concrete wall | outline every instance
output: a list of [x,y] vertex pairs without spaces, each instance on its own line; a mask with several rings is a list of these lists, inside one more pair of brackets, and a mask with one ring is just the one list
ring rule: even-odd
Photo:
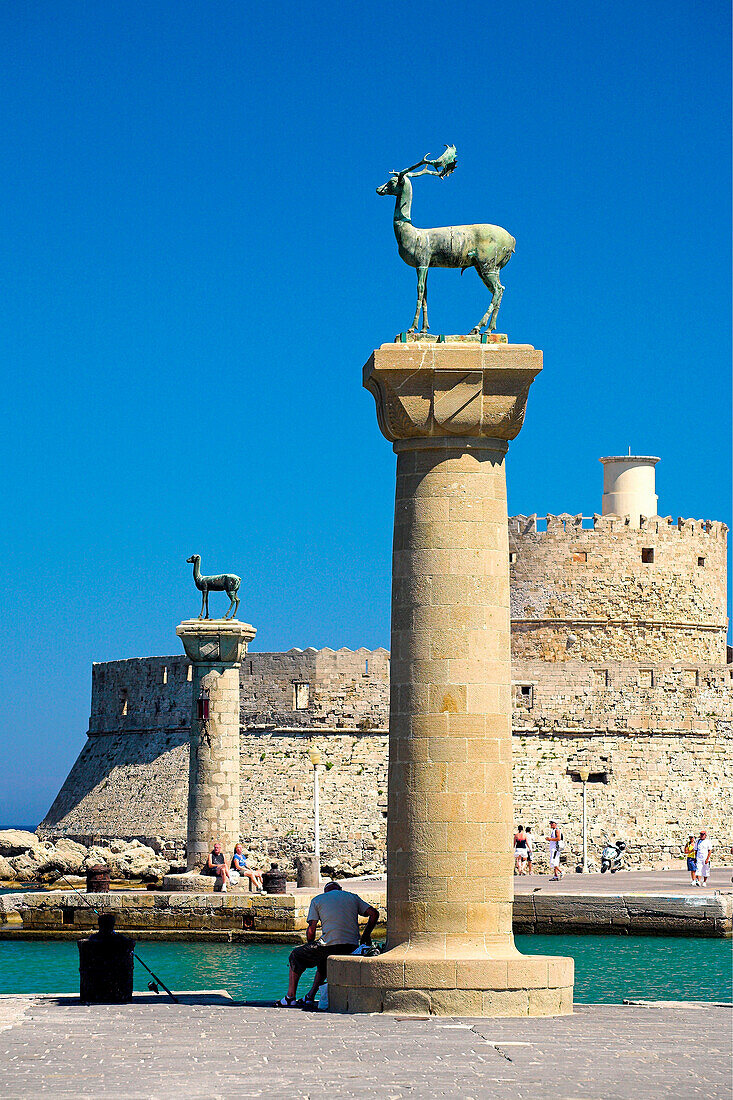
[[[678,520],[676,525],[658,516],[644,521],[640,529],[632,529],[622,517],[594,516],[592,529],[583,525],[583,516],[546,516],[546,531],[537,530],[537,517],[515,516],[509,520],[512,635],[512,656],[549,662],[618,660],[681,661],[724,664],[726,657],[726,526],[717,522]],[[654,562],[643,561],[648,551],[653,551]]]

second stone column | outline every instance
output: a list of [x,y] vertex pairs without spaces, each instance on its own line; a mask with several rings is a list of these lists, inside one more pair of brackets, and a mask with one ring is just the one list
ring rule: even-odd
[[239,671],[241,660],[256,632],[250,625],[234,620],[188,620],[177,626],[177,633],[193,666],[187,838],[187,866],[189,873],[201,870],[214,843],[219,841],[229,859],[240,836],[240,700]]

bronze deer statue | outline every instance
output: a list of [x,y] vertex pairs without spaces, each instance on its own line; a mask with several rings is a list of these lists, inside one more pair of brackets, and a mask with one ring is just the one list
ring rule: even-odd
[[429,331],[427,301],[427,275],[430,267],[461,268],[461,273],[469,267],[474,267],[492,295],[488,310],[471,332],[476,335],[488,323],[488,332],[495,331],[497,317],[504,289],[499,278],[499,271],[505,266],[515,249],[516,241],[507,231],[496,225],[480,224],[421,229],[414,226],[411,219],[412,188],[411,179],[426,174],[444,178],[454,170],[457,162],[455,146],[448,146],[439,158],[426,158],[402,171],[392,172],[389,180],[377,189],[378,195],[395,195],[394,228],[400,258],[417,271],[417,306],[414,318],[408,332],[416,332],[421,310],[423,317],[421,333]]
[[201,556],[196,554],[187,559],[187,563],[193,564],[193,577],[195,585],[202,593],[202,606],[199,619],[209,619],[208,596],[210,591],[225,591],[230,599],[230,606],[223,618],[235,617],[240,602],[237,593],[241,583],[240,577],[233,574],[226,574],[207,576],[200,573]]

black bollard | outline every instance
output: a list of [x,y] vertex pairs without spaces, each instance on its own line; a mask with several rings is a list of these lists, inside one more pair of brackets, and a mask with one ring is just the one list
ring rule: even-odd
[[271,863],[271,869],[263,874],[263,887],[266,894],[285,894],[287,877],[285,872],[279,869],[277,863]]
[[98,917],[99,931],[89,938],[78,941],[80,981],[80,999],[87,1003],[127,1003],[132,1000],[135,941],[129,937],[114,932],[115,915],[107,913]]

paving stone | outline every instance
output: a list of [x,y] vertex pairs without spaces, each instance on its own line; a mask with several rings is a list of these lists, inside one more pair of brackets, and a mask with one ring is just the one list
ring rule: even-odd
[[[142,996],[125,1006],[83,1006],[70,997],[0,997],[0,1059],[3,1100],[52,1094],[57,1098],[148,1100],[248,1097],[288,1098],[296,1100],[326,1096],[375,1098],[442,1097],[466,1100],[617,1100],[722,1100],[730,1096],[732,1017],[730,1009],[706,1005],[616,1006],[576,1006],[575,1015],[553,1019],[491,1020],[337,1015],[238,1005],[219,996],[199,997],[198,1002],[176,1005]],[[703,1054],[696,1039],[705,1035]]]

